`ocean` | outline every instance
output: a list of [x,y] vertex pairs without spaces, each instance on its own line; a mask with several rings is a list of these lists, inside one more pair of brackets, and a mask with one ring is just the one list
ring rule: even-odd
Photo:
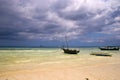
[[[0,51],[0,72],[11,71],[23,69],[28,69],[35,68],[43,66],[49,66],[53,64],[60,64],[58,65],[63,64],[66,66],[73,65],[73,66],[77,66],[77,64],[82,64],[80,65],[86,67],[84,66],[93,64],[97,63],[93,61],[96,61],[101,62],[105,63],[105,61],[109,63],[109,62],[114,61],[115,61],[119,62],[120,60],[120,51],[100,51],[99,48],[95,47],[91,47],[93,48],[76,48],[81,50],[80,51],[78,54],[66,54],[59,48],[1,48]],[[93,52],[104,52],[112,54],[114,56],[110,57],[96,56],[90,55]]]

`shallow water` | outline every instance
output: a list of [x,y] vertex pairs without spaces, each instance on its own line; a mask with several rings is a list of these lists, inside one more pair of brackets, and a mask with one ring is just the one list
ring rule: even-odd
[[[93,61],[97,61],[99,62],[103,60],[105,64],[105,58],[106,60],[106,64],[107,62],[118,61],[119,63],[120,59],[120,51],[101,51],[97,48],[77,48],[81,50],[80,51],[78,54],[74,55],[68,54],[64,54],[62,50],[58,48],[1,48],[0,51],[0,72],[5,71],[12,70],[16,70],[22,68],[22,69],[25,68],[25,69],[29,67],[29,68],[32,67],[36,67],[41,65],[54,64],[71,64],[77,66],[77,64],[86,65],[86,64],[89,65],[96,63]],[[93,52],[104,52],[109,53],[113,55],[112,57],[104,57],[92,56],[89,54]]]

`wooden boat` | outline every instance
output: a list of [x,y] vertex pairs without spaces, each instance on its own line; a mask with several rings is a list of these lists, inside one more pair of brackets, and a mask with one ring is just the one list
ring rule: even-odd
[[100,50],[119,50],[119,47],[113,46],[108,46],[104,47],[99,47]]
[[111,57],[112,55],[108,53],[96,52],[94,52],[89,55],[101,56],[106,56]]
[[68,48],[68,43],[67,38],[66,36],[65,38],[66,42],[66,46],[67,48],[63,47],[64,48],[60,48],[65,52],[63,53],[71,54],[75,54],[79,53],[79,50],[73,49]]
[[79,50],[73,49],[62,48],[62,49],[64,52],[65,53],[71,54],[75,54],[79,53]]

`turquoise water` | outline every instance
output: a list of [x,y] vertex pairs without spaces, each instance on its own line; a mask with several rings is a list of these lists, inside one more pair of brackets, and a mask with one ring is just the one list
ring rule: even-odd
[[[8,70],[13,67],[14,69],[17,64],[18,68],[20,66],[27,65],[31,64],[30,65],[32,64],[37,66],[38,64],[40,65],[44,64],[57,63],[63,63],[67,62],[65,63],[69,62],[74,63],[81,62],[85,60],[92,60],[96,58],[97,59],[102,58],[100,57],[94,57],[90,55],[90,53],[95,52],[102,52],[97,48],[77,48],[81,50],[80,51],[78,54],[74,55],[68,54],[64,54],[62,50],[58,48],[1,48],[0,51],[0,71]],[[117,57],[119,61],[120,55],[120,51],[103,51],[105,52],[113,54],[114,56],[113,58],[117,60]]]

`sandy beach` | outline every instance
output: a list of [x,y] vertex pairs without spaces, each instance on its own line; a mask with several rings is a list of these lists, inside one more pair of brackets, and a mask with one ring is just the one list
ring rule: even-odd
[[35,68],[35,67],[31,69],[28,66],[28,69],[14,70],[4,72],[0,73],[0,80],[119,80],[120,78],[120,62],[116,61],[117,62],[111,62],[107,61],[109,62],[104,61],[103,63],[99,61],[94,61],[96,62],[91,62],[91,65],[88,61],[87,64],[83,65],[79,64],[75,65],[77,63],[63,63],[65,64],[57,63],[53,63],[41,65],[38,65],[40,66]]

